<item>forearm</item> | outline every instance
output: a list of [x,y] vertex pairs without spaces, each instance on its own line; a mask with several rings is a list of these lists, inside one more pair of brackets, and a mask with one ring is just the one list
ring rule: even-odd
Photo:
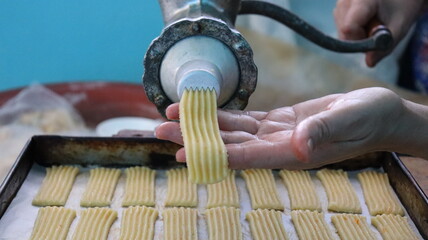
[[393,143],[388,150],[412,155],[412,156],[424,158],[428,160],[428,106],[417,104],[403,99],[403,113],[401,117],[397,123],[396,131],[393,137]]

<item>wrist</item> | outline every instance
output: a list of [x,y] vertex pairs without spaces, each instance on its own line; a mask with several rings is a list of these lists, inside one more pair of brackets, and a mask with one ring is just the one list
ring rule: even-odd
[[419,157],[428,158],[428,106],[417,104],[407,100],[403,99],[402,102],[402,108],[400,116],[396,123],[396,127],[391,137],[391,144],[387,150],[401,153],[408,154]]

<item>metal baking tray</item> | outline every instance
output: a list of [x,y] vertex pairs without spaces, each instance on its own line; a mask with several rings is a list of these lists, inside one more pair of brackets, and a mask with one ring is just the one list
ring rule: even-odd
[[[3,215],[24,182],[31,168],[34,163],[45,166],[68,164],[111,166],[123,166],[142,165],[157,169],[166,169],[184,165],[180,163],[176,163],[174,154],[181,147],[173,143],[152,138],[121,138],[79,137],[47,136],[33,136],[28,142],[0,187],[0,220]],[[403,164],[397,155],[393,153],[380,152],[364,155],[350,160],[326,166],[332,168],[341,168],[345,170],[357,170],[369,167],[381,168],[388,174],[391,185],[424,239],[428,239],[428,199],[408,170]]]

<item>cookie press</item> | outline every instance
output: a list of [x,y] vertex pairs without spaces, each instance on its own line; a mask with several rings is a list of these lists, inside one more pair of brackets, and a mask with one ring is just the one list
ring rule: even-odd
[[351,52],[385,51],[392,47],[392,36],[389,30],[384,26],[375,22],[368,30],[368,38],[356,41],[342,41],[326,35],[310,25],[289,11],[273,4],[261,1],[242,0],[159,0],[163,15],[165,26],[160,36],[153,40],[146,53],[144,60],[145,71],[143,77],[144,88],[149,100],[155,104],[159,112],[164,116],[166,107],[174,102],[179,102],[182,93],[185,88],[205,88],[216,89],[218,106],[227,109],[244,109],[250,96],[255,91],[257,80],[257,68],[254,62],[252,49],[242,35],[235,29],[234,24],[238,14],[256,14],[266,16],[287,26],[314,43],[331,51],[353,53]]

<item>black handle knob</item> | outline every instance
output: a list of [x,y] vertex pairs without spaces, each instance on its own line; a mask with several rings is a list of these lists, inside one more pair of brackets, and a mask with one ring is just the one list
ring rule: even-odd
[[392,48],[393,44],[393,38],[389,29],[373,20],[374,27],[370,28],[369,36],[367,39],[357,40],[341,40],[328,36],[306,22],[291,12],[276,5],[266,2],[249,0],[241,2],[241,8],[239,14],[256,14],[265,16],[273,19],[287,26],[312,42],[324,48],[337,52],[349,53],[375,51],[386,51]]

